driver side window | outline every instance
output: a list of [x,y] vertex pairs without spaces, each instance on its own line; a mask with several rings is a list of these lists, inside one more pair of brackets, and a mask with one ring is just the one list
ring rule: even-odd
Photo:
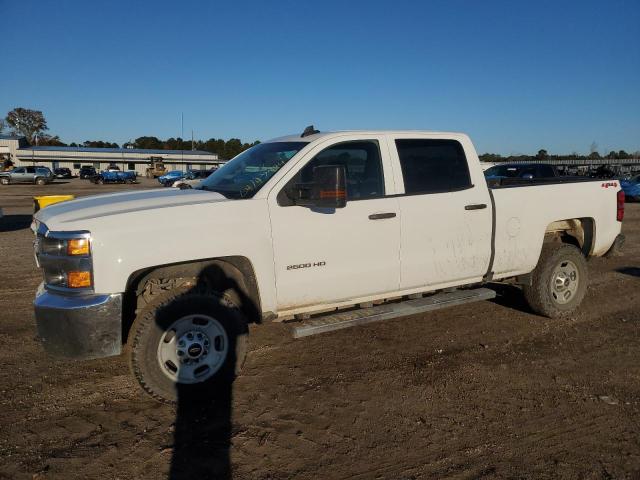
[[325,149],[308,162],[289,183],[285,190],[297,184],[313,182],[313,171],[315,167],[326,165],[343,165],[346,171],[347,197],[348,201],[378,198],[383,197],[385,193],[384,188],[384,180],[379,145],[377,141],[352,141],[337,144]]

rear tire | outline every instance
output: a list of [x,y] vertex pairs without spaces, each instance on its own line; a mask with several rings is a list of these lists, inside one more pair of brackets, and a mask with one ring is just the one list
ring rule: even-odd
[[537,265],[532,274],[532,285],[527,285],[523,288],[525,299],[533,311],[541,315],[551,318],[559,318],[571,314],[581,303],[586,293],[588,282],[588,268],[585,258],[577,247],[567,244],[545,244],[543,248]]
[[248,346],[248,336],[247,323],[240,310],[225,297],[215,294],[189,293],[190,289],[177,288],[157,296],[139,312],[131,329],[129,353],[131,370],[142,388],[155,399],[167,403],[189,400],[200,401],[214,399],[217,392],[226,390],[240,371],[245,360]]
[[10,183],[10,179],[6,177],[4,177],[0,179],[0,183],[3,185],[9,185]]

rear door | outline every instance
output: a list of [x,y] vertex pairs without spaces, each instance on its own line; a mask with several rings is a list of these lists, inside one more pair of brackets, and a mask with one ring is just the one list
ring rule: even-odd
[[35,180],[36,167],[26,167],[26,172],[23,178],[23,182],[33,183]]
[[404,193],[398,197],[401,222],[401,290],[425,287],[440,287],[480,281],[487,272],[491,255],[492,207],[486,182],[478,163],[470,172],[466,151],[471,152],[472,161],[479,162],[470,141],[465,136],[457,139],[402,135],[392,137],[389,143],[401,177]]
[[[384,136],[359,134],[342,136],[322,143],[310,150],[272,192],[269,201],[272,230],[278,307],[279,311],[298,310],[315,305],[337,303],[397,290],[399,286],[400,223],[397,198],[392,195],[394,188],[388,150]],[[283,195],[290,184],[310,181],[316,165],[345,165],[347,177],[347,203],[344,208],[332,209],[310,208],[288,204]]]

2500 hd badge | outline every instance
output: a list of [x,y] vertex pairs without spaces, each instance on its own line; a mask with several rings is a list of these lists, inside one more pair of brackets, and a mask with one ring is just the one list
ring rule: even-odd
[[286,269],[289,270],[295,270],[304,268],[317,267],[322,267],[326,265],[326,261],[321,261],[319,262],[307,263],[292,265],[288,265]]

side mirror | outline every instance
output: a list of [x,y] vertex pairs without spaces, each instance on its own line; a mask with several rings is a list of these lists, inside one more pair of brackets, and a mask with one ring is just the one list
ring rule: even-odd
[[344,208],[347,202],[346,171],[344,166],[334,165],[325,165],[315,167],[313,171],[313,182],[296,185],[290,195],[294,205],[309,207],[324,208]]
[[311,199],[314,206],[322,208],[344,208],[346,204],[347,189],[346,184],[346,170],[344,166],[332,165],[321,166],[315,167],[313,173],[313,183],[311,191]]

